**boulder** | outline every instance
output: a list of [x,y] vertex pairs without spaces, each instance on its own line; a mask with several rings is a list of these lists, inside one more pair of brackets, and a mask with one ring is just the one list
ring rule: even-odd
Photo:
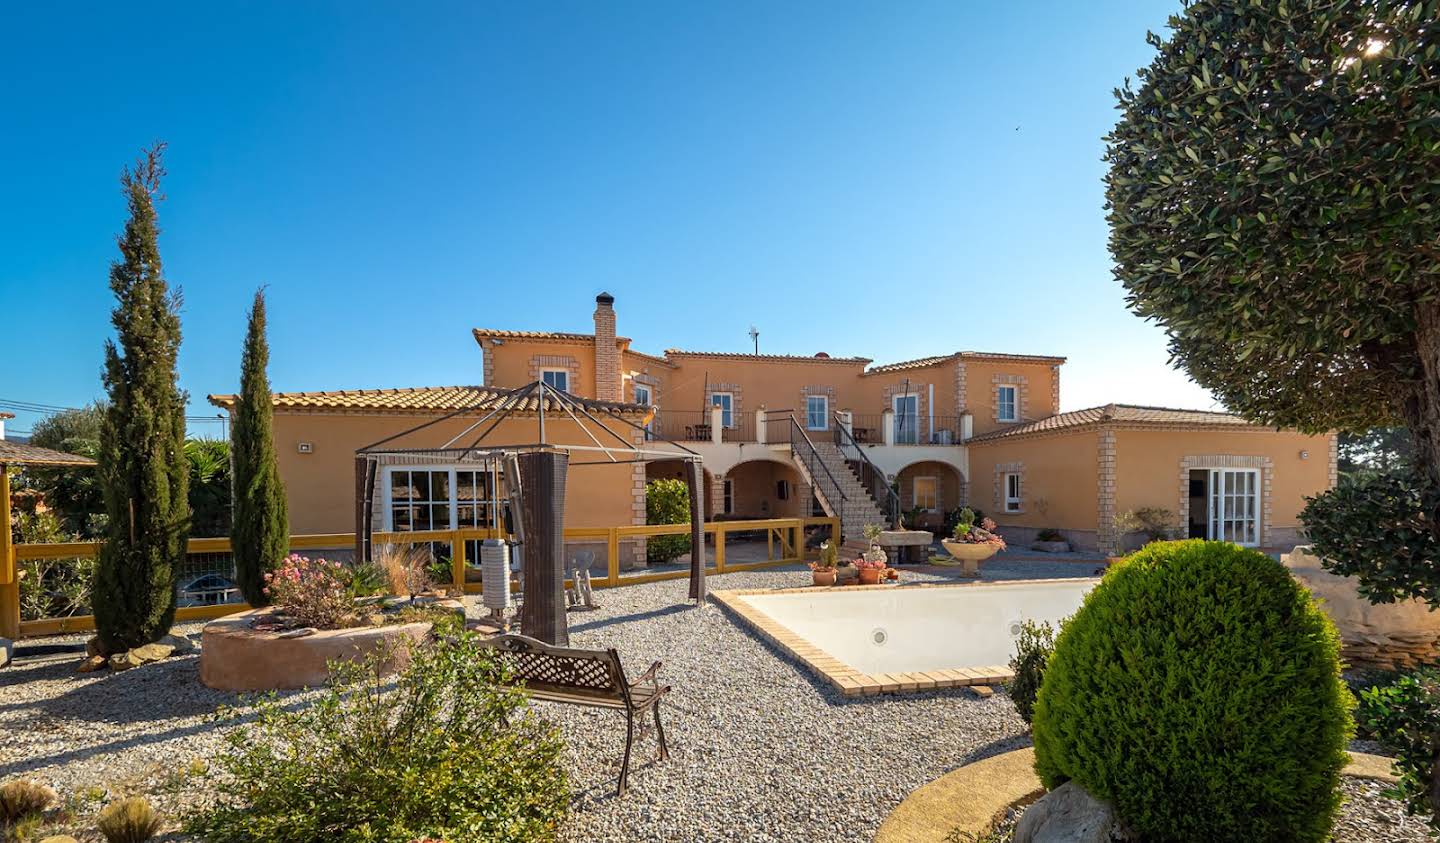
[[77,669],[77,673],[87,673],[96,671],[106,667],[108,660],[103,655],[91,655],[81,662]]
[[108,663],[112,670],[119,671],[127,670],[139,666],[144,663],[132,650],[112,655],[109,659]]
[[130,655],[137,659],[143,664],[159,661],[169,657],[173,653],[175,648],[171,645],[157,642],[143,645],[130,651]]
[[1106,843],[1130,839],[1123,829],[1111,804],[1094,798],[1074,782],[1067,782],[1044,796],[1026,809],[1015,828],[1014,843]]
[[92,636],[86,642],[85,649],[87,657],[102,656],[109,656],[104,651],[98,636]]
[[1342,656],[1351,666],[1401,670],[1409,669],[1434,660],[1440,653],[1440,612],[1433,611],[1422,601],[1411,599],[1389,604],[1372,604],[1357,592],[1355,579],[1336,575],[1322,568],[1320,558],[1304,545],[1281,558],[1293,577],[1320,599],[1322,609],[1336,625],[1342,641]]
[[188,637],[171,633],[164,636],[156,643],[171,646],[174,655],[183,655],[191,653],[196,649],[194,642]]

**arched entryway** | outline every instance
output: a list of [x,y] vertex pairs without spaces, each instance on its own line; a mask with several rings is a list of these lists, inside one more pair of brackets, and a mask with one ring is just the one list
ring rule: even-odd
[[723,499],[717,513],[731,519],[791,518],[808,516],[810,509],[809,489],[793,466],[773,460],[759,459],[740,463],[732,467],[722,479]]
[[[686,462],[682,460],[660,460],[646,463],[646,482],[661,479],[672,479],[684,482],[686,478]],[[703,469],[703,487],[706,491],[703,512],[706,520],[712,520],[715,513],[720,511],[721,503],[714,500],[715,494],[711,491],[714,486],[712,474],[708,469]]]
[[921,461],[905,466],[896,476],[902,511],[912,514],[907,518],[907,524],[922,529],[940,529],[945,524],[946,514],[968,503],[968,491],[965,478],[953,465],[937,461]]

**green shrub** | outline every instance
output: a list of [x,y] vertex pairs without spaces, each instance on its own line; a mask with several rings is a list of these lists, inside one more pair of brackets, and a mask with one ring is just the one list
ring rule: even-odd
[[1337,486],[1308,500],[1300,516],[1311,542],[1324,567],[1339,575],[1355,578],[1358,592],[1372,602],[1385,603],[1416,597],[1440,608],[1440,580],[1435,575],[1435,561],[1440,558],[1440,545],[1431,529],[1427,515],[1440,510],[1440,491],[1423,472],[1407,465],[1387,472],[1367,472],[1342,478]]
[[[676,479],[651,480],[646,487],[646,523],[651,525],[664,524],[688,524],[690,520],[690,499],[688,487],[685,481]],[[690,535],[668,535],[648,538],[646,544],[647,561],[653,563],[670,561],[689,551],[691,547]]]
[[276,698],[258,702],[253,723],[230,732],[218,765],[228,776],[225,801],[187,820],[187,830],[212,843],[400,843],[428,837],[460,843],[495,840],[522,841],[551,839],[568,808],[567,778],[561,765],[563,746],[555,727],[523,711],[523,692],[495,687],[504,672],[470,633],[416,647],[410,667],[393,679],[380,677],[378,658],[365,663],[335,662],[330,686],[312,705],[292,711]]
[[56,801],[57,796],[54,790],[36,781],[24,779],[17,779],[5,783],[0,789],[0,823],[8,825],[42,813]]
[[130,797],[111,804],[102,811],[97,821],[97,828],[109,843],[144,843],[154,837],[163,824],[159,816],[143,797]]
[[1114,566],[1060,632],[1036,702],[1033,726],[1037,772],[1049,789],[1072,779],[1093,795],[1114,802],[1121,818],[1148,841],[1317,841],[1326,839],[1340,802],[1337,787],[1352,726],[1352,698],[1340,679],[1338,637],[1333,626],[1281,565],[1261,553],[1225,543],[1191,540],[1152,544]]
[[1428,815],[1431,827],[1440,833],[1440,818],[1434,815],[1430,799],[1430,791],[1436,770],[1440,767],[1440,670],[1430,667],[1399,678],[1389,685],[1378,685],[1361,692],[1360,720],[1363,726],[1378,740],[1397,752],[1396,768],[1402,778],[1389,794],[1405,800],[1407,813]]
[[1007,691],[1021,717],[1028,723],[1032,723],[1034,706],[1049,659],[1054,651],[1055,629],[1047,622],[1037,623],[1026,619],[1023,624],[1016,646],[1016,653],[1010,660],[1009,665],[1015,676],[1007,686]]

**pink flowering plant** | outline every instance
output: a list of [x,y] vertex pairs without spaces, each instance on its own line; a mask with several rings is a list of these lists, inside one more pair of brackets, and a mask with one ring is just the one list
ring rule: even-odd
[[342,628],[353,624],[355,617],[355,604],[350,592],[346,567],[341,563],[320,558],[312,559],[291,553],[275,571],[265,575],[265,592],[282,615],[301,626],[329,629]]
[[889,566],[885,558],[874,559],[861,557],[853,563],[857,569],[866,570],[883,570]]

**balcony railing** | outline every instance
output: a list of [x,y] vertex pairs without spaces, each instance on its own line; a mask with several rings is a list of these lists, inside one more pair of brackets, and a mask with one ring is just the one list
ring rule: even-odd
[[[852,413],[851,418],[851,438],[860,445],[882,444],[889,441],[897,445],[957,445],[962,443],[962,416],[906,416],[890,413]],[[709,410],[662,410],[658,411],[649,428],[656,436],[676,441],[713,442],[713,416]],[[769,410],[758,424],[765,432],[764,441],[772,443],[788,442],[792,420],[814,438],[832,439],[839,416],[828,419],[824,429],[809,429],[807,418],[790,410]],[[729,443],[759,443],[756,414],[749,410],[731,414],[730,424],[720,427],[721,441]],[[891,435],[887,436],[887,424]]]

